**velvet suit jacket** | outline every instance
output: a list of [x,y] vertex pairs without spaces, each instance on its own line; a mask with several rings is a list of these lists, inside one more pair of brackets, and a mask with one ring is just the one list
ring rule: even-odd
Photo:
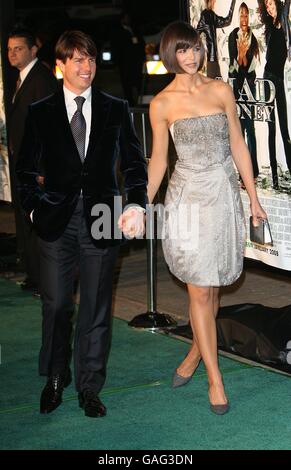
[[[90,213],[95,204],[105,203],[111,211],[111,227],[113,232],[114,196],[120,195],[116,175],[116,163],[120,156],[120,168],[123,175],[127,203],[134,203],[145,207],[147,201],[146,194],[147,176],[145,160],[133,126],[127,102],[110,96],[92,87],[92,113],[89,143],[84,163],[81,162],[68,120],[64,97],[63,88],[51,96],[30,106],[23,140],[17,166],[17,174],[20,181],[20,195],[24,209],[28,214],[33,210],[33,224],[39,236],[44,240],[53,241],[60,237],[64,231],[74,211],[82,190],[85,215],[88,229],[90,234],[92,224],[96,218]],[[121,239],[114,239],[113,233],[110,239],[92,240],[96,246],[107,246],[119,244]],[[42,168],[45,180],[43,189],[36,183],[38,168]]]

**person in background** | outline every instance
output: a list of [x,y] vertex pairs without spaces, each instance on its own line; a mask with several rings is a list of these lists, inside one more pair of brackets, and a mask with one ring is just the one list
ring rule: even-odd
[[279,0],[258,0],[261,21],[265,28],[266,54],[266,60],[264,72],[264,78],[272,82],[275,88],[275,97],[273,101],[270,101],[270,90],[266,88],[266,100],[269,106],[273,106],[273,110],[268,121],[269,136],[268,134],[269,154],[274,189],[279,189],[279,184],[277,168],[276,143],[276,135],[275,104],[276,104],[280,130],[284,148],[286,163],[291,174],[291,142],[288,127],[288,122],[286,96],[286,92],[284,82],[284,69],[286,60],[291,60],[291,31],[289,21],[290,0],[286,0],[284,3]]
[[122,11],[120,18],[120,25],[116,30],[112,39],[113,59],[119,68],[121,83],[123,88],[124,98],[128,101],[130,106],[136,105],[142,89],[143,71],[143,66],[145,59],[145,43],[143,38],[128,12]]
[[[18,182],[15,169],[19,157],[20,147],[24,132],[25,121],[28,111],[29,105],[55,92],[58,88],[58,83],[52,72],[38,60],[37,55],[38,49],[35,36],[28,30],[21,28],[16,28],[9,34],[8,43],[8,58],[12,67],[16,68],[19,72],[14,94],[8,110],[7,127],[8,131],[9,153],[11,184],[12,200],[15,213],[17,245],[17,251],[20,263],[26,273],[26,278],[20,286],[25,290],[31,290],[38,293],[39,271],[39,260],[37,238],[30,220],[23,212],[17,190],[17,186]],[[39,177],[42,170],[39,168]]]
[[207,54],[207,76],[213,78],[220,77],[221,75],[218,59],[217,42],[217,37],[216,28],[223,28],[231,24],[235,4],[235,0],[231,0],[231,4],[230,6],[228,15],[226,17],[222,17],[216,14],[214,10],[216,0],[205,0],[206,7],[201,13],[199,21],[197,25],[197,32],[206,34]]
[[[255,36],[252,32],[249,26],[249,9],[244,1],[239,8],[239,27],[234,29],[230,34],[228,39],[229,57],[229,77],[233,79],[233,89],[236,100],[241,99],[241,94],[245,95],[243,87],[247,86],[255,98],[256,94],[255,86],[256,74],[255,70],[259,55],[259,49],[257,40]],[[252,161],[254,177],[255,181],[258,176],[259,172],[257,157],[257,147],[254,123],[253,118],[243,111],[241,111],[240,120],[243,134],[246,138]]]

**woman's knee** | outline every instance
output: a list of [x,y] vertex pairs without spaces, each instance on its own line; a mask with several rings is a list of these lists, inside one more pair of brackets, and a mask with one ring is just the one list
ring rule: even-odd
[[219,297],[220,291],[219,293],[219,288],[213,288],[213,298],[214,302],[219,302]]
[[213,296],[213,288],[209,287],[188,286],[188,290],[190,297],[190,301],[191,305],[199,304],[202,305],[206,305],[211,302],[212,302]]

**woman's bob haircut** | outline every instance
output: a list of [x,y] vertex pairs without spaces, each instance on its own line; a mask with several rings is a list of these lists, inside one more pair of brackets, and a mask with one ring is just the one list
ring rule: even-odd
[[163,31],[160,46],[160,56],[166,69],[171,73],[185,73],[183,69],[179,65],[176,56],[176,50],[193,48],[199,45],[200,49],[200,62],[198,70],[202,69],[204,64],[205,50],[199,34],[189,23],[178,21],[169,24]]

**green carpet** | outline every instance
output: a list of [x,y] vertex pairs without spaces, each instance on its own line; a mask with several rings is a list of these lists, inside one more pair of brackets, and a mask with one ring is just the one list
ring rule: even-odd
[[108,409],[108,415],[104,418],[94,419],[85,417],[82,410],[77,407],[76,394],[72,385],[65,390],[63,403],[53,414],[39,415],[39,396],[46,379],[37,376],[38,351],[40,346],[40,329],[41,325],[40,302],[11,282],[0,279],[1,361],[0,449],[86,449],[119,450],[146,449],[150,450],[247,449],[291,449],[291,378],[259,368],[252,367],[224,358],[219,359],[231,408],[229,413],[223,416],[217,416],[210,412],[207,394],[207,381],[204,369],[201,365],[190,384],[175,390],[171,389],[170,384],[173,371],[188,349],[188,345],[182,341],[163,335],[129,329],[125,321],[114,319],[112,346],[108,369],[108,378],[101,396]]

